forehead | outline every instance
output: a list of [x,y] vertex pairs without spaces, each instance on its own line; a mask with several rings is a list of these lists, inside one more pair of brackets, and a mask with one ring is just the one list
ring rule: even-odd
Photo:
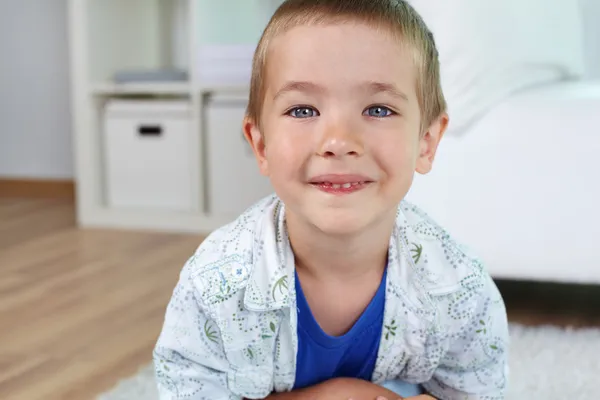
[[407,91],[413,87],[416,80],[416,71],[413,52],[399,37],[387,29],[381,28],[377,29],[365,23],[355,22],[345,22],[317,25],[303,25],[294,27],[276,36],[270,43],[267,58],[267,90],[273,89],[289,80],[313,81],[330,86],[348,87],[361,80],[389,82],[402,87]]

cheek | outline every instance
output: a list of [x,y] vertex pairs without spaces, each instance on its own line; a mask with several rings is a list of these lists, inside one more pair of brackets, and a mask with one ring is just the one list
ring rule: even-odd
[[381,168],[385,171],[388,176],[393,177],[404,175],[409,171],[413,171],[416,165],[418,150],[417,144],[413,141],[405,140],[391,140],[384,143],[379,143],[376,148],[377,154],[376,160],[377,159]]
[[270,171],[272,176],[289,176],[297,174],[302,168],[307,152],[305,141],[294,139],[294,135],[278,132],[267,145],[266,150],[266,158],[268,162]]

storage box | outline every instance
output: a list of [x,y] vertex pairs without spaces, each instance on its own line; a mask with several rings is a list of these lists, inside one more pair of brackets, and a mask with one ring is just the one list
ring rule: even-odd
[[190,104],[185,101],[144,101],[112,100],[106,106],[104,116],[104,163],[106,198],[109,207],[149,208],[176,211],[186,211],[192,208],[191,174],[192,168],[190,146]]
[[247,103],[247,96],[236,96],[216,95],[208,98],[206,105],[205,124],[206,158],[206,177],[207,211],[212,215],[222,216],[227,218],[235,217],[261,198],[274,192],[268,178],[260,174],[258,165],[249,143],[245,140],[242,125]]

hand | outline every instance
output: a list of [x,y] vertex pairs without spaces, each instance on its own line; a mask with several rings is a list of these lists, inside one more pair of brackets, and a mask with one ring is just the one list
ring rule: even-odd
[[[343,400],[347,399],[354,400],[358,400],[386,398],[393,400],[404,400],[395,393],[371,382],[363,380],[351,378],[335,378],[312,388],[319,389],[310,399],[322,400],[332,400],[336,399]],[[420,400],[429,400],[427,399],[417,399]]]
[[380,400],[437,400],[432,397],[425,395],[407,398],[403,398],[395,393],[371,382],[363,380],[350,378],[335,378],[311,387],[283,393],[274,393],[264,400],[363,400],[367,399]]
[[380,397],[396,400],[400,397],[393,392],[373,383],[363,380],[351,378],[335,378],[319,384],[306,388],[284,393],[274,393],[264,400],[345,400],[349,399],[360,400],[368,399],[373,400]]
[[[392,400],[437,400],[431,396],[427,395],[420,395],[418,396],[406,398],[399,397],[396,399],[389,399]],[[377,400],[388,400],[386,397],[380,396],[375,399]]]

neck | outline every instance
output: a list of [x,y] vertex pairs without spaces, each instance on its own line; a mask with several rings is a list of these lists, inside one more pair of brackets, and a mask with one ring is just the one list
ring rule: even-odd
[[291,214],[286,215],[286,224],[289,237],[294,253],[297,269],[314,277],[327,277],[337,279],[355,279],[370,273],[383,271],[386,263],[390,239],[395,223],[396,209],[389,215],[360,232],[344,235],[331,235],[304,221],[299,220],[295,215]]

